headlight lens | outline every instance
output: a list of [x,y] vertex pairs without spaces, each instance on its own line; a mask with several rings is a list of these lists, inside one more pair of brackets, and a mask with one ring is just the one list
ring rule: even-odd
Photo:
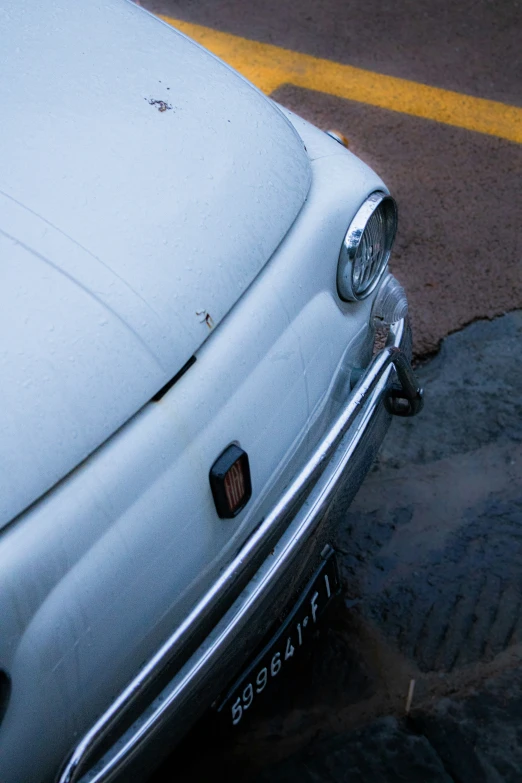
[[379,281],[386,267],[395,237],[397,228],[397,208],[394,199],[382,192],[375,192],[367,198],[356,214],[346,234],[340,253],[337,277],[337,284],[339,295],[343,300],[350,301],[363,299],[371,293]]

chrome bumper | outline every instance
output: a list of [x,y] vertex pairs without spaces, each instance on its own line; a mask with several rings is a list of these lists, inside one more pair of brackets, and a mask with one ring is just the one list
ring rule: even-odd
[[[274,507],[213,586],[203,597],[185,620],[79,742],[58,779],[59,783],[109,783],[128,773],[129,765],[133,765],[133,780],[139,779],[143,752],[162,754],[159,748],[180,737],[220,693],[256,647],[317,561],[318,554],[332,538],[334,517],[338,517],[353,498],[373,460],[388,426],[391,413],[413,416],[422,406],[422,392],[416,385],[406,354],[412,349],[408,323],[402,319],[392,326],[387,346],[378,353],[357,383],[344,408],[309,460]],[[178,669],[172,665],[180,649],[190,649],[203,622],[223,606],[227,607],[202,641]],[[162,676],[161,690],[152,688]],[[244,586],[238,595],[237,584]],[[257,569],[252,576],[252,563]],[[170,669],[169,680],[163,683]]]

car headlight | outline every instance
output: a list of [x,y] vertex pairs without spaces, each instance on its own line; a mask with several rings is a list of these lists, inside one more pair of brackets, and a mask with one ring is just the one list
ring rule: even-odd
[[345,236],[340,252],[337,276],[337,284],[339,295],[343,300],[350,301],[363,299],[373,291],[380,279],[386,267],[397,230],[397,207],[393,198],[382,192],[375,192],[367,198],[354,217]]

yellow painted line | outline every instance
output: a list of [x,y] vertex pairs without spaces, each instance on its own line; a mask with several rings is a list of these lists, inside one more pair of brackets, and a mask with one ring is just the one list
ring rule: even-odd
[[522,109],[494,101],[479,98],[361,69],[217,31],[213,29],[163,16],[164,20],[195,40],[231,65],[264,92],[269,94],[285,83],[347,99],[513,141],[522,144]]

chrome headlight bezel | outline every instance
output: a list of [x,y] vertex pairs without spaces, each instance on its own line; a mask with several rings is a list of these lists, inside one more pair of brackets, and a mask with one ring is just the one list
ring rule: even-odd
[[[346,301],[359,301],[369,296],[378,284],[387,266],[397,229],[397,206],[395,200],[389,195],[381,191],[376,191],[367,198],[359,209],[351,222],[342,244],[339,257],[337,275],[337,287],[340,298]],[[361,250],[369,241],[371,250],[377,240],[378,247],[364,267],[361,275]],[[374,235],[369,237],[369,233]]]

